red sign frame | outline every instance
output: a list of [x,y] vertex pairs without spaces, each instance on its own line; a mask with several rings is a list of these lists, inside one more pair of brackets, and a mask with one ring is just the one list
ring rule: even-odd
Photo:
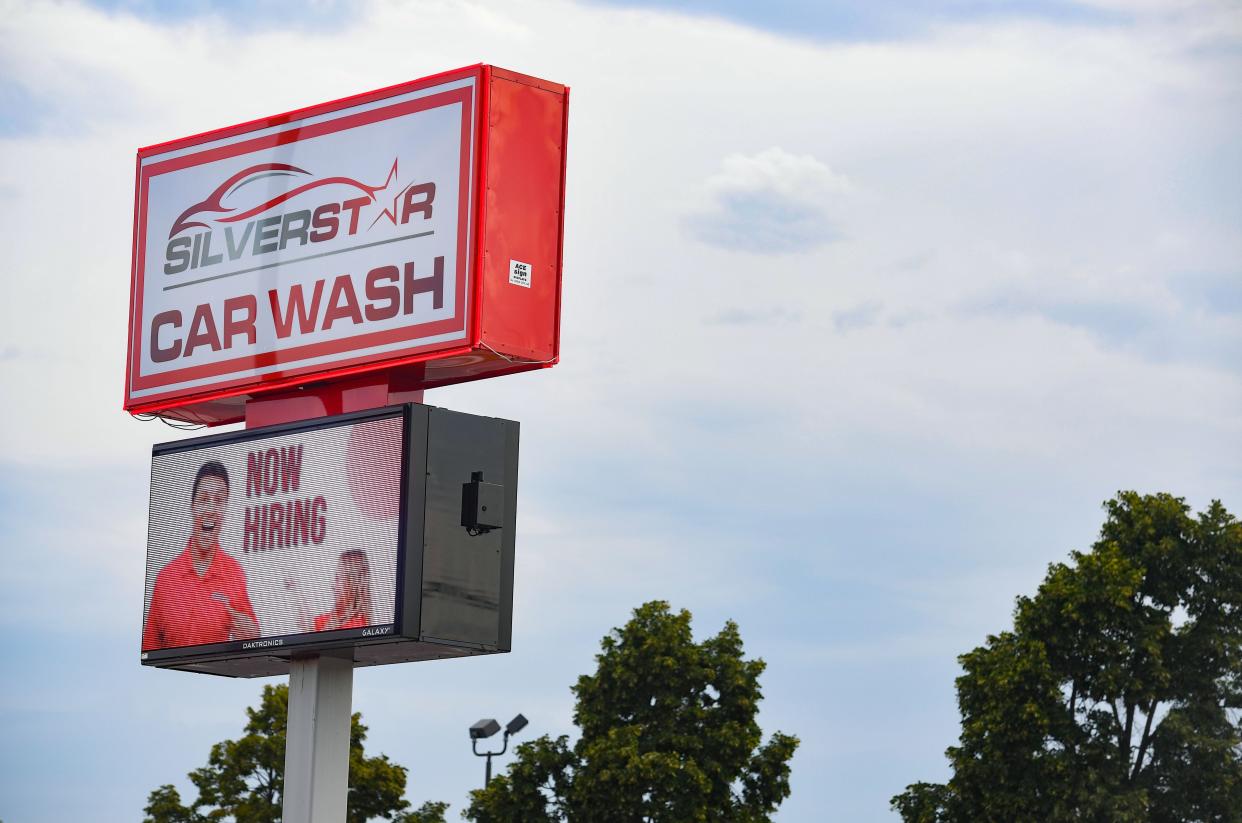
[[[477,65],[140,149],[136,166],[134,239],[124,408],[132,413],[152,413],[181,420],[219,424],[244,419],[246,402],[292,389],[320,388],[366,373],[410,391],[549,366],[558,362],[568,99],[568,87],[486,65]],[[448,102],[462,102],[462,122],[454,312],[451,319],[403,326],[283,349],[276,347],[226,360],[190,366],[159,374],[141,374],[141,357],[144,340],[143,294],[147,197],[151,179],[159,174],[430,109]],[[393,344],[442,332],[458,339],[358,355],[361,345]],[[474,79],[473,89],[450,89],[384,106],[386,99],[464,79]],[[280,130],[283,126],[366,104],[379,104],[365,111]],[[328,363],[273,369],[292,360],[335,355]],[[267,133],[195,152],[194,147],[259,131]],[[235,368],[266,369],[260,374],[237,376]],[[513,266],[528,266],[531,274],[515,278]],[[168,153],[169,159],[145,162]]]

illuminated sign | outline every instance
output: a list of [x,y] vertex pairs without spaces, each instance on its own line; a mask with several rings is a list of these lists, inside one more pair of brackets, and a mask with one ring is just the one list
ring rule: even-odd
[[[422,363],[417,388],[547,365],[557,360],[566,89],[483,65],[143,150],[138,155],[133,275],[126,408],[216,422],[240,419],[245,398],[259,391],[331,380],[361,370],[392,369]],[[521,281],[511,279],[510,257],[526,261]]]
[[359,665],[509,650],[517,444],[517,423],[412,405],[155,446],[153,457],[141,652],[144,663],[245,677],[284,671],[292,653],[346,648]]

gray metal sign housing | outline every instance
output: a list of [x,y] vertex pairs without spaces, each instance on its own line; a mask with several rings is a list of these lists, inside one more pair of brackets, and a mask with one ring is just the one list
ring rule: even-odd
[[[391,624],[297,632],[141,651],[143,665],[236,677],[256,677],[289,673],[291,661],[314,655],[339,657],[361,666],[508,652],[511,646],[519,429],[518,422],[467,414],[419,404],[407,404],[345,415],[160,444],[153,447],[153,502],[156,496],[154,466],[161,457],[192,452],[209,455],[235,445],[259,453],[267,441],[337,427],[373,421],[400,421],[400,505],[396,573]],[[233,495],[241,494],[240,478],[233,481]]]

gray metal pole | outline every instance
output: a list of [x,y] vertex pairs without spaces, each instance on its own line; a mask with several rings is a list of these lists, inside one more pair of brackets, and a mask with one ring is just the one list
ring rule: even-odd
[[352,661],[328,656],[317,656],[291,662],[283,801],[283,823],[342,823],[346,818],[347,802],[349,745],[352,709]]

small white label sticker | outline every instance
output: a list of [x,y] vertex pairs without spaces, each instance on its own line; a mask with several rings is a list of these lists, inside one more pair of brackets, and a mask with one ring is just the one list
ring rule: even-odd
[[531,288],[531,266],[527,263],[510,259],[509,283],[527,288]]

